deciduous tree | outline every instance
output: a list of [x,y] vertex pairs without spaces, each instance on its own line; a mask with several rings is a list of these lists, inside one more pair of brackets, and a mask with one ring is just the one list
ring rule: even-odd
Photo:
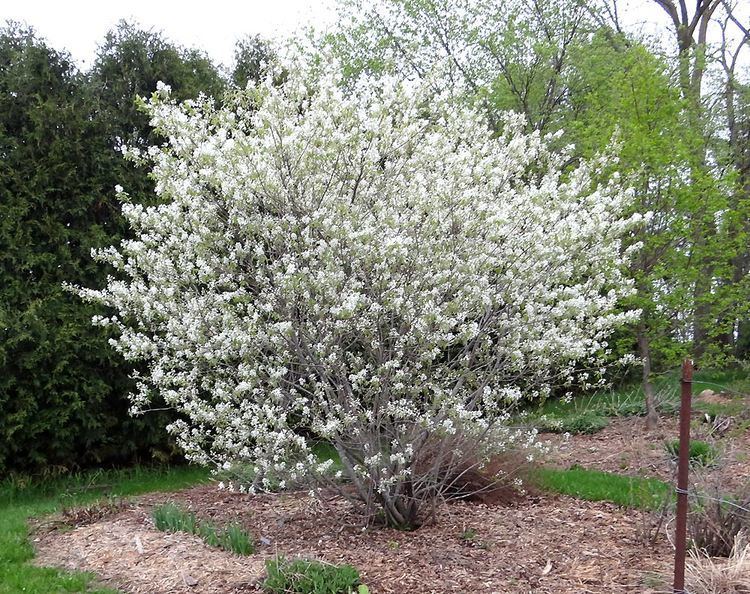
[[594,159],[563,175],[567,155],[554,153],[540,134],[523,134],[523,118],[508,115],[500,135],[492,135],[485,117],[429,90],[429,82],[415,88],[387,80],[363,78],[346,96],[333,75],[316,76],[295,71],[280,88],[269,82],[235,97],[232,104],[217,109],[207,102],[169,103],[164,86],[150,107],[151,117],[170,144],[152,155],[159,205],[145,207],[125,202],[124,211],[137,236],[99,255],[119,272],[103,289],[78,291],[117,312],[97,320],[119,331],[115,346],[127,359],[146,363],[132,402],[136,411],[148,408],[155,392],[183,415],[170,427],[191,460],[220,465],[251,464],[259,487],[311,475],[320,479],[330,465],[317,460],[306,434],[330,441],[339,452],[346,474],[370,511],[379,506],[390,524],[409,528],[419,522],[423,503],[447,496],[462,474],[510,445],[515,435],[506,425],[509,407],[521,397],[541,397],[574,379],[594,383],[610,332],[634,315],[613,311],[620,298],[632,292],[632,283],[623,276],[621,237],[639,218],[623,216],[630,199],[614,176],[606,183],[598,175],[611,164],[607,156]]

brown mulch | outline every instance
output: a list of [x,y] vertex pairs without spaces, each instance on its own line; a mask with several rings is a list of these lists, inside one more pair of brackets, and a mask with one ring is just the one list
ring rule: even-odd
[[[645,419],[638,417],[611,418],[609,425],[595,434],[564,436],[557,434],[541,434],[540,438],[553,446],[548,462],[556,466],[566,468],[576,464],[586,468],[631,475],[650,476],[673,482],[676,471],[675,465],[665,447],[666,443],[676,439],[679,434],[677,417],[662,417],[656,430],[646,432],[644,428]],[[691,425],[691,439],[700,439],[711,443],[719,453],[714,465],[706,468],[691,468],[692,479],[700,483],[721,485],[723,490],[730,492],[750,487],[750,428],[737,433],[736,423],[729,426],[721,436],[710,436],[708,424],[702,423],[700,415],[695,415]]]
[[[653,545],[645,543],[654,518],[643,512],[564,497],[531,496],[502,507],[466,502],[441,506],[435,521],[411,533],[363,525],[362,518],[348,501],[330,492],[313,497],[304,492],[252,496],[220,490],[211,484],[172,494],[151,494],[129,502],[117,502],[69,510],[36,526],[37,564],[94,572],[104,584],[132,594],[232,594],[261,592],[265,561],[279,555],[355,565],[373,594],[523,593],[534,594],[577,594],[613,592],[666,592],[673,550],[662,534]],[[547,433],[541,437],[554,443],[548,462],[563,468],[576,464],[587,468],[673,480],[674,466],[663,445],[677,436],[677,418],[663,417],[656,431],[644,432],[642,418],[615,418],[606,429],[592,435],[564,437]],[[199,517],[221,524],[237,520],[259,542],[256,554],[241,558],[204,544],[197,536],[156,532],[150,517],[152,506],[170,500],[195,511]],[[694,418],[691,437],[709,440],[722,452],[715,467],[693,471],[693,476],[721,485],[724,491],[750,484],[750,431],[731,426],[721,437],[708,437],[708,426]]]
[[548,462],[560,467],[568,467],[576,464],[586,468],[625,474],[652,476],[668,481],[673,477],[675,468],[670,456],[665,449],[665,443],[678,437],[678,419],[673,417],[665,417],[660,420],[659,427],[653,431],[646,432],[644,428],[644,419],[640,417],[610,418],[609,425],[597,433],[565,436],[558,434],[543,433],[539,437],[553,446]]
[[[306,493],[249,496],[204,486],[169,495],[148,495],[114,516],[67,531],[41,530],[36,534],[37,564],[95,572],[104,583],[128,593],[170,594],[183,593],[206,594],[259,592],[265,560],[279,554],[355,565],[373,594],[437,594],[482,592],[552,594],[667,591],[655,576],[668,576],[672,550],[662,537],[653,548],[642,542],[646,522],[642,512],[621,509],[606,503],[592,503],[564,497],[533,497],[507,508],[460,502],[439,508],[437,521],[411,533],[384,528],[363,528],[361,518],[347,501],[330,493],[314,498]],[[239,521],[262,543],[255,555],[240,557],[204,545],[196,536],[156,532],[149,517],[151,505],[171,499],[219,522]]]

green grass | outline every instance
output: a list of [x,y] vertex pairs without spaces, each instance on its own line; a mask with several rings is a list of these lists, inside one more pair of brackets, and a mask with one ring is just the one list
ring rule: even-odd
[[[714,447],[705,441],[697,440],[691,440],[689,444],[689,461],[692,466],[706,467],[711,466],[717,460],[718,453]],[[665,443],[665,449],[676,463],[679,456],[680,442],[677,438]]]
[[[157,530],[169,532],[186,532],[192,534],[198,533],[198,524],[195,514],[184,510],[172,502],[155,507],[152,512],[152,517]],[[215,534],[215,529],[212,530]]]
[[[640,383],[634,383],[591,394],[580,395],[567,401],[560,399],[549,399],[537,406],[526,409],[524,417],[518,417],[519,422],[546,431],[577,433],[593,433],[606,426],[606,418],[645,415],[644,395]],[[750,394],[750,375],[744,370],[700,370],[694,373],[693,392],[693,409],[711,416],[739,416],[747,407],[741,396]],[[675,414],[679,411],[680,395],[679,373],[675,372],[653,376],[653,384],[658,408],[662,414]],[[730,402],[722,403],[701,402],[695,399],[705,389],[722,392],[731,398]]]
[[534,419],[533,424],[538,430],[555,433],[586,434],[593,434],[605,428],[609,423],[608,418],[594,411],[585,411],[581,412],[573,412],[563,415],[541,415]]
[[189,467],[176,468],[139,468],[115,471],[98,471],[42,480],[31,480],[19,477],[11,477],[0,482],[0,594],[29,594],[86,593],[111,594],[114,590],[98,587],[92,574],[64,572],[49,568],[39,568],[28,563],[33,557],[27,524],[29,518],[50,514],[75,505],[83,505],[107,497],[122,497],[157,491],[173,491],[207,480],[208,470]]
[[242,556],[250,555],[255,552],[255,546],[251,538],[239,523],[229,523],[219,535],[219,546],[224,550],[232,552],[237,555]]
[[355,568],[349,565],[334,565],[317,561],[299,559],[287,562],[283,557],[266,561],[267,576],[263,584],[264,590],[272,594],[350,594],[354,592],[367,592],[367,588],[361,585],[359,573]]
[[[580,395],[569,400],[555,399],[549,399],[529,412],[535,416],[544,415],[552,417],[562,418],[587,412],[609,417],[622,416],[641,414],[644,408],[642,391],[639,386],[632,385],[587,395]],[[625,414],[619,414],[621,410]]]
[[237,523],[230,523],[222,530],[211,522],[197,519],[195,513],[182,509],[174,503],[170,502],[156,507],[151,511],[155,526],[158,530],[170,532],[184,532],[200,536],[204,542],[210,546],[214,546],[241,556],[252,554],[255,550],[254,544],[248,533]]
[[[214,524],[207,522],[200,522],[197,527],[197,534],[208,546],[218,547],[221,545],[220,532]],[[158,526],[157,524],[157,529],[162,529]]]
[[624,507],[647,509],[658,509],[672,493],[672,487],[666,483],[654,478],[635,477],[577,467],[573,467],[566,470],[542,468],[536,470],[533,477],[534,483],[543,490],[592,501],[608,501]]

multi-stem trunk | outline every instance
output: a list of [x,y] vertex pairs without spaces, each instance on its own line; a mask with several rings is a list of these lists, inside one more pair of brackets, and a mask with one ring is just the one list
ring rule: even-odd
[[361,457],[356,454],[341,441],[336,440],[335,446],[341,460],[346,475],[355,490],[354,498],[363,502],[366,507],[366,518],[376,518],[382,513],[382,519],[386,525],[401,530],[411,530],[419,526],[420,503],[414,493],[411,481],[404,477],[386,489],[380,489],[378,485],[379,477],[374,474],[363,475],[360,469],[363,467]]

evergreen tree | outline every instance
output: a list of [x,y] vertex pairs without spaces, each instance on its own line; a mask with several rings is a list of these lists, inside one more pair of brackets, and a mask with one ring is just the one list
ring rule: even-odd
[[152,185],[145,171],[126,161],[119,150],[124,143],[144,148],[157,140],[150,131],[147,117],[136,109],[135,97],[152,93],[159,79],[171,84],[180,98],[194,97],[201,93],[221,95],[223,82],[215,67],[201,54],[172,46],[156,34],[122,23],[106,37],[90,77],[78,71],[68,56],[51,48],[30,29],[12,23],[0,31],[0,269],[0,470],[32,470],[51,465],[69,468],[102,463],[123,463],[169,452],[162,415],[148,415],[135,419],[128,417],[127,393],[132,390],[128,366],[108,347],[106,331],[91,326],[91,315],[105,313],[99,308],[83,304],[63,288],[63,283],[102,285],[109,271],[91,260],[91,249],[118,242],[124,237],[125,228],[113,187],[121,183],[138,200],[152,200]]

